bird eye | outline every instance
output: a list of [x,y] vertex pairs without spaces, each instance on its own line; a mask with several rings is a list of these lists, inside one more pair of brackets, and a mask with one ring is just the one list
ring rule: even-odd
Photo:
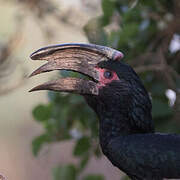
[[110,71],[106,71],[104,72],[104,76],[107,80],[108,79],[112,78],[112,72]]

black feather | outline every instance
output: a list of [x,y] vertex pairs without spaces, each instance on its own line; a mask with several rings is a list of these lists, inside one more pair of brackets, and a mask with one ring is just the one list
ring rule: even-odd
[[99,117],[100,121],[100,142],[103,153],[105,154],[114,165],[129,175],[133,180],[160,180],[164,178],[180,178],[180,135],[158,134],[154,134],[154,124],[152,119],[151,110],[152,108],[151,101],[147,92],[140,79],[133,69],[128,65],[119,61],[105,61],[98,64],[99,67],[108,69],[116,72],[120,80],[113,81],[101,89],[98,96],[93,96],[87,95],[85,98],[87,102],[95,111]]

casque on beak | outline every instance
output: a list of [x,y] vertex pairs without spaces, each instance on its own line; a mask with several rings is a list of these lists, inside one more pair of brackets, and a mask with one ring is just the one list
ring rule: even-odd
[[34,91],[43,90],[49,90],[65,92],[71,92],[81,94],[87,94],[98,95],[97,83],[99,80],[99,73],[96,68],[100,61],[114,60],[118,60],[124,57],[122,53],[118,51],[108,47],[91,44],[61,44],[59,45],[49,46],[40,49],[31,54],[30,58],[33,60],[44,60],[49,61],[40,67],[31,74],[30,77],[38,74],[55,70],[68,70],[78,72],[85,75],[90,77],[93,80],[87,80],[76,78],[69,77],[65,78],[62,78],[42,84],[30,90],[30,92]]

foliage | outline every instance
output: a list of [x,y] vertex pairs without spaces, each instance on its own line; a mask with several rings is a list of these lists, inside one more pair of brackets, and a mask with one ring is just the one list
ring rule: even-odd
[[[124,60],[131,65],[132,65],[143,81],[151,96],[153,105],[152,114],[157,130],[163,132],[180,132],[179,111],[179,90],[180,86],[179,79],[180,64],[177,63],[180,58],[180,51],[173,51],[168,48],[174,35],[179,33],[180,28],[179,19],[180,6],[178,0],[158,0],[145,1],[139,0],[102,0],[102,5],[103,15],[93,19],[83,28],[90,42],[104,45],[112,47],[121,51],[125,54]],[[76,95],[50,92],[48,94],[49,100],[48,104],[39,105],[33,110],[33,114],[36,121],[42,124],[44,128],[44,133],[38,137],[33,141],[33,150],[34,156],[38,154],[44,144],[49,144],[53,142],[75,139],[75,145],[73,151],[73,155],[80,159],[80,163],[76,165],[70,164],[58,167],[53,170],[54,178],[56,180],[66,179],[70,180],[79,179],[81,173],[88,163],[92,156],[100,157],[101,153],[98,144],[98,121],[94,113],[87,106],[82,97]],[[170,100],[166,94],[168,89],[173,90],[176,95],[176,102],[170,105]],[[88,175],[81,178],[84,180],[100,180],[105,179],[99,175]]]
[[[54,169],[53,170],[54,179],[57,180],[74,180],[76,179],[78,175],[78,171],[76,167],[72,164],[70,164],[63,166],[59,166]],[[82,180],[104,180],[103,176],[101,175],[95,174],[97,175],[87,175],[82,177]]]
[[[80,174],[86,166],[88,162],[92,156],[100,157],[101,153],[100,152],[97,136],[98,136],[98,121],[95,115],[90,108],[88,108],[82,97],[77,95],[48,92],[49,104],[43,104],[36,106],[33,111],[33,115],[36,121],[42,124],[45,130],[43,134],[37,137],[32,141],[32,146],[33,153],[36,157],[44,144],[48,144],[54,142],[74,139],[76,143],[75,143],[73,151],[73,155],[80,159],[79,164],[74,165],[72,164],[63,166],[61,165],[53,170],[54,179],[62,180],[60,179],[66,180],[77,179]],[[104,178],[95,174],[90,176],[84,177],[84,179],[100,180]]]
[[[120,0],[102,0],[102,7],[104,15],[92,20],[99,24],[99,29],[94,29],[93,33],[88,27],[94,25],[91,20],[88,25],[84,29],[87,36],[91,42],[109,46],[122,51],[125,55],[124,61],[133,66],[136,71],[140,76],[151,95],[153,107],[152,114],[158,131],[180,132],[180,125],[178,121],[175,121],[179,114],[179,89],[180,87],[178,81],[180,68],[178,62],[180,52],[179,50],[174,52],[168,48],[174,35],[179,33],[180,26],[178,24],[178,9],[180,9],[178,1],[171,1],[165,0],[155,1],[157,0],[149,1],[136,1],[128,0],[130,1]],[[169,105],[169,99],[166,94],[168,89],[173,90],[176,94],[177,97],[174,106]],[[96,37],[99,37],[100,28],[103,35],[106,36],[106,42],[100,41]],[[92,33],[97,35],[92,39]],[[106,10],[110,8],[108,12]],[[161,120],[165,118],[165,121]]]

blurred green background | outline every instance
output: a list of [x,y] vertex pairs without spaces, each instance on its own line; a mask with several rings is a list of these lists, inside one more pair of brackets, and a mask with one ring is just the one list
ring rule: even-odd
[[141,78],[151,97],[153,106],[152,113],[157,132],[180,133],[180,127],[180,12],[180,0],[153,0],[149,1],[135,0],[93,0],[89,1],[79,0],[61,0],[57,1],[37,0],[9,0],[0,2],[0,95],[0,173],[8,179],[19,180],[41,179],[54,180],[97,180],[110,179],[117,180],[126,178],[117,168],[113,167],[109,161],[102,155],[98,141],[98,121],[96,116],[92,110],[86,105],[82,97],[76,95],[50,92],[44,92],[28,93],[28,90],[38,84],[47,80],[69,75],[74,76],[79,76],[78,74],[66,72],[53,72],[45,74],[29,79],[26,77],[43,62],[30,62],[29,55],[35,50],[46,45],[55,44],[77,42],[87,43],[89,42],[112,47],[121,51],[125,54],[124,60],[132,66]]

